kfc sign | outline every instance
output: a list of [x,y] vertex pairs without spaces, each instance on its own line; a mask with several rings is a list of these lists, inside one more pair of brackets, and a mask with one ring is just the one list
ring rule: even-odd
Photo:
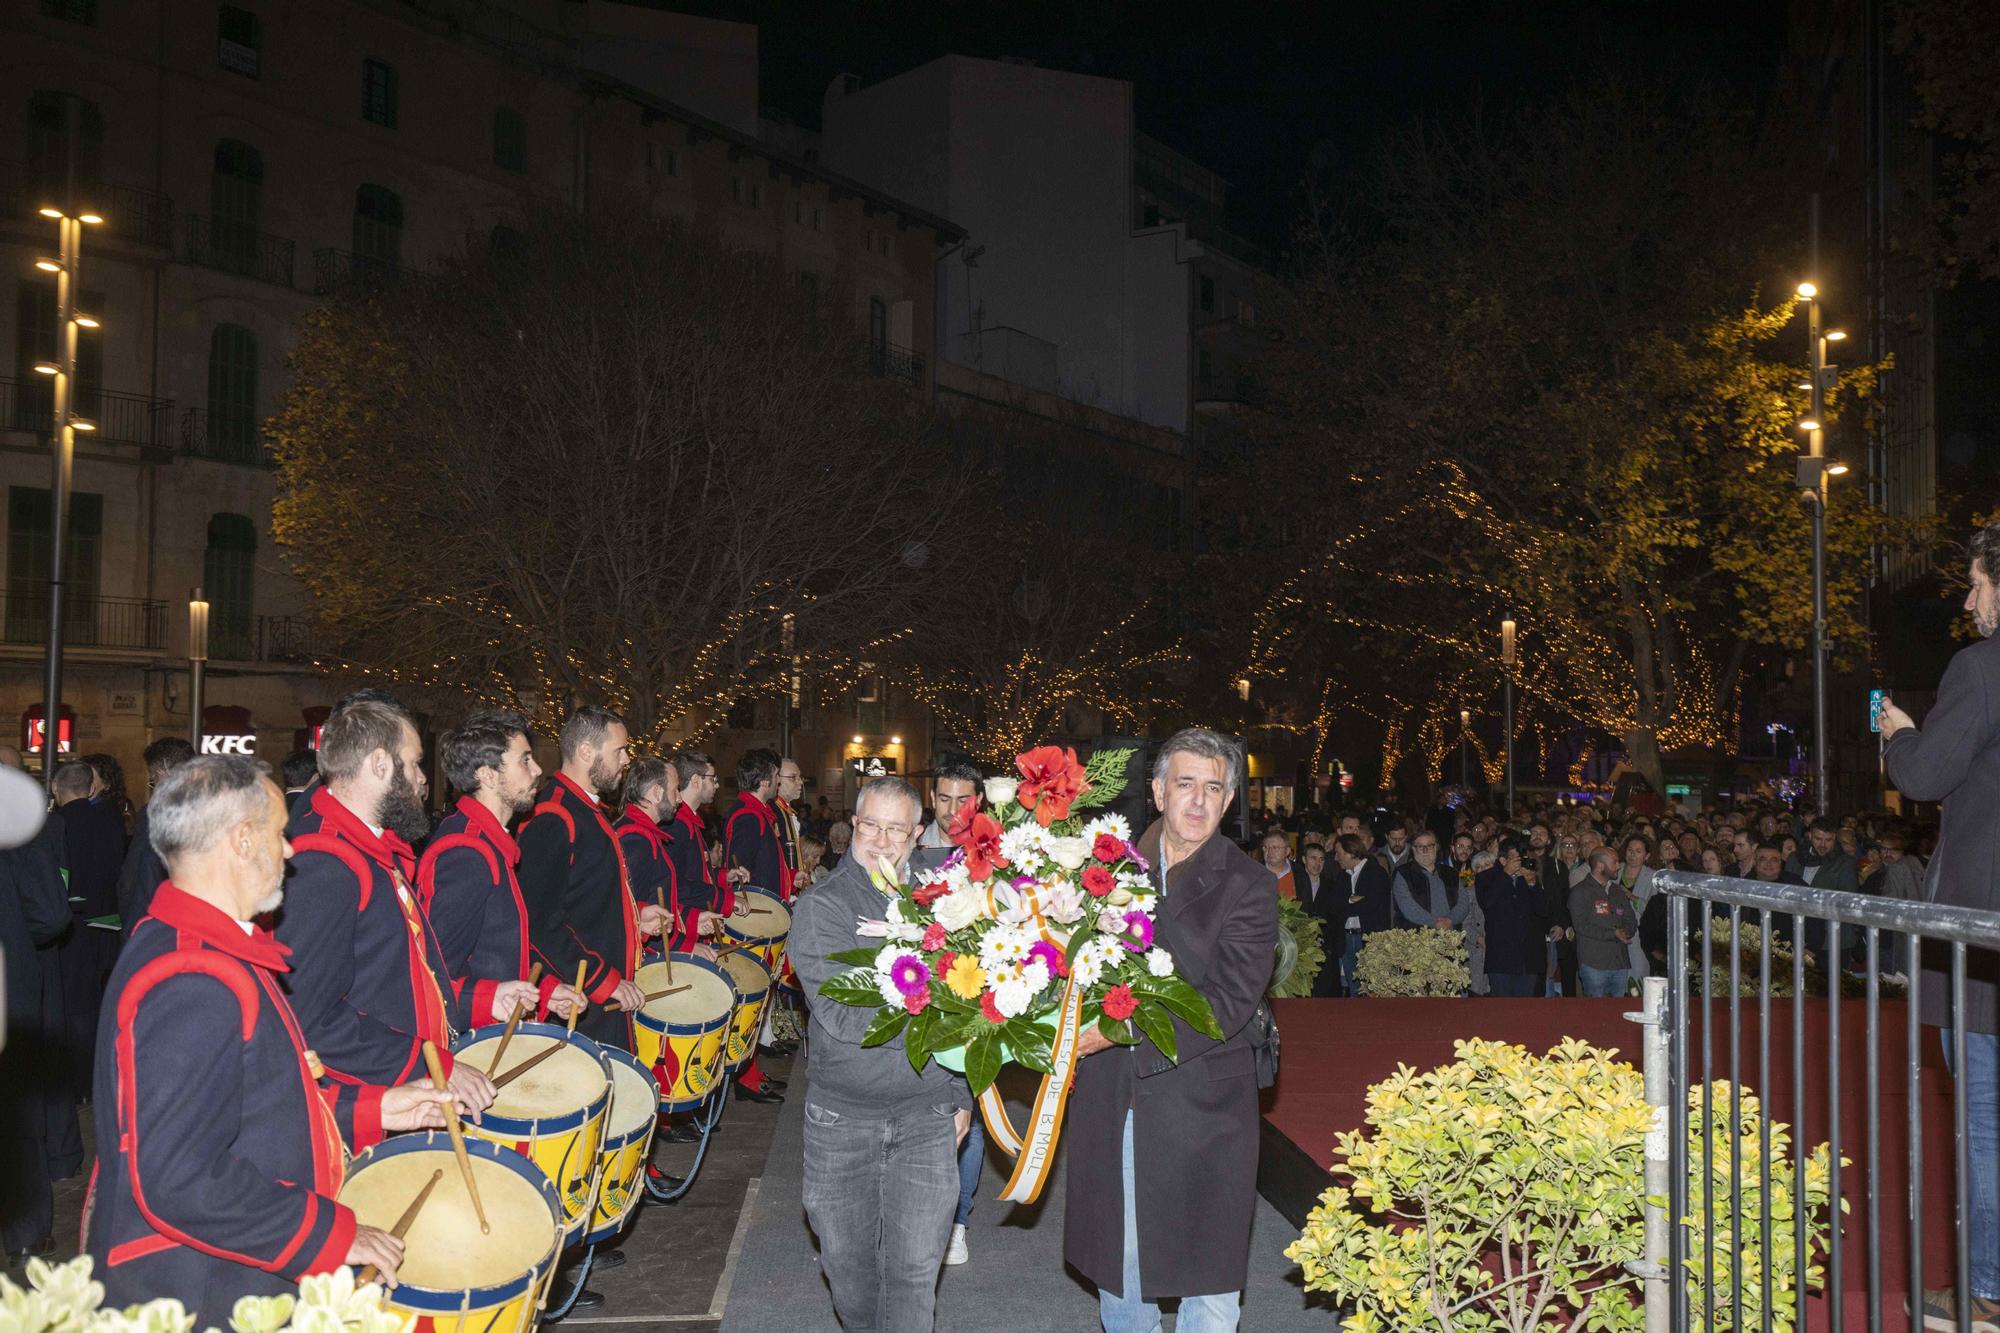
[[211,705],[203,709],[201,733],[198,750],[201,755],[255,756],[257,744],[256,730],[248,709],[239,706]]
[[252,734],[222,735],[203,734],[199,752],[204,755],[234,755],[248,757],[254,756],[256,748],[256,736]]

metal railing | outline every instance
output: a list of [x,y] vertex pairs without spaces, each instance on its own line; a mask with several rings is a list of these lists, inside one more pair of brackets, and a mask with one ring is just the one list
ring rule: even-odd
[[[169,607],[167,602],[145,599],[78,595],[65,592],[64,635],[66,646],[161,651],[165,650]],[[8,644],[40,645],[46,641],[49,624],[47,589],[43,588],[29,594],[0,593],[0,632]]]
[[[2000,912],[1664,870],[1653,877],[1655,892],[1666,895],[1665,1053],[1667,1062],[1664,1254],[1650,1254],[1649,1295],[1664,1304],[1668,1330],[1750,1327],[1743,1280],[1748,1251],[1764,1327],[1807,1328],[1806,1271],[1824,1252],[1824,1305],[1810,1327],[1922,1328],[1925,1284],[1926,1102],[1937,1102],[1936,1072],[1926,1081],[1922,1024],[1915,992],[1923,960],[1947,972],[1950,1016],[1964,1015],[1968,951],[2000,951]],[[1970,1213],[1967,1080],[1952,1079],[1953,1280],[1961,1328],[1969,1328]],[[1789,1191],[1801,1214],[1812,1141],[1824,1138],[1827,1207],[1814,1221],[1825,1228],[1823,1244],[1801,1217],[1773,1217],[1773,1119],[1789,1127]],[[1775,1312],[1770,1244],[1785,1227],[1791,1230],[1792,1290]],[[1726,1079],[1729,1158],[1718,1174],[1715,1077]],[[1764,1109],[1754,1145],[1743,1142],[1745,1073]],[[1700,1173],[1691,1177],[1690,1099],[1699,1089]],[[1783,1044],[1789,1064],[1789,1106],[1772,1083],[1774,1049]],[[1951,1070],[1965,1070],[1966,1024],[1950,1028]],[[1857,1137],[1842,1098],[1858,1094],[1862,1124]],[[1846,1006],[1859,1003],[1860,1032],[1845,1031]],[[1885,1208],[1900,1209],[1900,1235],[1885,1228]],[[1885,1117],[1899,1078],[1904,1110]],[[1790,1003],[1787,1013],[1773,1026],[1773,996]],[[1746,1052],[1746,1019],[1754,1015],[1755,1038]],[[1757,1215],[1745,1215],[1745,1196],[1753,1191]],[[1726,1042],[1726,1069],[1717,1057],[1717,1041]],[[1864,1304],[1849,1321],[1850,1297]]]
[[214,430],[213,419],[205,408],[189,407],[181,410],[179,438],[180,455],[245,466],[270,467],[273,461],[261,440],[261,430],[253,428],[247,440],[239,429]]
[[[78,390],[77,414],[95,423],[97,430],[79,438],[82,443],[121,444],[162,451],[170,449],[173,400],[89,387]],[[49,434],[53,429],[52,387],[39,378],[24,381],[0,376],[0,426],[12,430]]]
[[314,294],[321,296],[358,294],[400,281],[405,273],[401,266],[386,260],[349,251],[323,247],[314,251]]
[[[102,225],[91,229],[91,236],[106,235],[139,244],[170,250],[173,244],[174,212],[170,197],[122,183],[99,181],[80,186],[81,201],[99,209],[105,219]],[[10,219],[42,221],[36,211],[53,198],[27,164],[18,161],[0,160],[0,214]],[[53,241],[53,222],[49,234]]]
[[913,385],[920,383],[924,372],[924,359],[920,353],[891,343],[872,343],[868,349],[869,368],[875,374]]
[[255,661],[308,663],[338,657],[333,640],[311,620],[302,616],[257,616],[254,644]]
[[295,246],[292,239],[260,231],[242,224],[191,213],[186,216],[185,251],[187,262],[288,288],[293,284]]

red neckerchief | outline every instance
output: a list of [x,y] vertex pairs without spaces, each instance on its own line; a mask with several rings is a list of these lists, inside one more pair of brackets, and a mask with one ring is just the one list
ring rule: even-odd
[[686,827],[692,834],[698,854],[698,861],[703,880],[711,886],[715,884],[715,876],[708,859],[703,826],[698,814],[683,802],[676,810],[675,820]]
[[207,902],[188,893],[168,881],[163,881],[156,891],[147,914],[179,932],[190,933],[218,950],[253,966],[274,972],[289,971],[290,950],[265,929],[257,927],[246,933],[238,922]]
[[518,844],[505,828],[482,803],[472,796],[461,796],[455,808],[467,817],[469,829],[494,846],[507,866],[517,866],[520,859]]
[[623,816],[617,827],[621,831],[629,828],[639,833],[660,857],[666,857],[667,832],[649,815],[635,803],[626,804]]

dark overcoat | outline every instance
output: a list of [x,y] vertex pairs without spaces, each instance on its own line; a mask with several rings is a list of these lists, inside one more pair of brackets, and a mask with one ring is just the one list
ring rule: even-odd
[[[1126,1111],[1132,1110],[1142,1296],[1148,1299],[1239,1291],[1245,1285],[1251,1221],[1255,1206],[1260,1117],[1249,1021],[1272,973],[1277,932],[1277,901],[1268,871],[1217,834],[1170,871],[1157,916],[1156,943],[1172,952],[1177,973],[1209,1000],[1225,1038],[1218,1043],[1173,1020],[1180,1063],[1168,1060],[1150,1041],[1100,1052],[1081,1061],[1068,1113],[1064,1258],[1103,1290],[1123,1293],[1122,1137]],[[1140,839],[1141,854],[1158,866],[1162,826],[1157,823]]]
[[[1884,759],[1888,780],[1909,800],[1942,802],[1940,842],[1928,868],[1924,890],[1931,901],[1989,910],[2000,909],[2000,637],[1991,637],[1960,650],[1949,662],[1933,705],[1919,726],[1898,732],[1885,744]],[[2000,958],[1989,950],[1969,949],[1967,959],[1965,1024],[1970,1032],[2000,1032]],[[1920,996],[1922,1020],[1931,1024],[1950,1024],[1949,949],[1933,946],[1925,950]]]

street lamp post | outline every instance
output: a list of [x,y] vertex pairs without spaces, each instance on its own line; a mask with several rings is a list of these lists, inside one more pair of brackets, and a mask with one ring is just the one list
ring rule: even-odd
[[1829,478],[1847,470],[1841,464],[1830,465],[1825,454],[1824,433],[1828,368],[1827,345],[1846,337],[1839,331],[1822,332],[1817,285],[1805,281],[1796,289],[1807,304],[1810,366],[1809,415],[1800,425],[1807,432],[1808,452],[1799,460],[1798,477],[1802,501],[1810,510],[1812,598],[1811,658],[1813,685],[1813,772],[1816,814],[1824,816],[1830,812],[1828,689],[1827,678],[1828,632],[1826,573],[1826,511]]
[[1470,762],[1470,739],[1469,732],[1471,713],[1468,708],[1460,708],[1461,728],[1461,784],[1469,798],[1471,794],[1471,788],[1469,772]]
[[1514,679],[1517,651],[1516,639],[1517,623],[1510,616],[1501,622],[1501,652],[1503,672],[1504,780],[1505,806],[1507,817],[1511,820],[1515,813],[1514,728]]
[[190,741],[198,755],[201,751],[203,735],[204,685],[205,664],[208,657],[208,639],[209,603],[204,599],[201,587],[197,586],[192,591],[188,605],[189,617],[189,685]]

